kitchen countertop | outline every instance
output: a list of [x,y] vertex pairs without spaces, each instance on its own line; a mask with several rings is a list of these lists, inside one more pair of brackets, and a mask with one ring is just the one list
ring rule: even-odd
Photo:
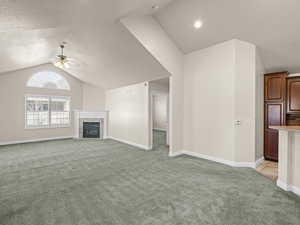
[[296,131],[300,132],[300,126],[270,126],[271,129],[281,130],[292,131]]

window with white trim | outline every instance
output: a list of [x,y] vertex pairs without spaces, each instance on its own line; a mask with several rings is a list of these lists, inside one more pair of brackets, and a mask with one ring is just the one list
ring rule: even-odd
[[35,74],[28,80],[26,86],[29,87],[38,88],[55,89],[66,90],[70,90],[70,86],[68,82],[64,77],[57,73],[52,71],[43,71]]
[[48,128],[69,127],[70,125],[70,104],[71,98],[64,96],[41,96],[29,95],[25,97],[25,128]]

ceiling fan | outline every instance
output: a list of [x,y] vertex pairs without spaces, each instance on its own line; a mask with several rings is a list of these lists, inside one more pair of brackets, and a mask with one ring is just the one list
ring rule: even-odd
[[57,55],[56,58],[53,63],[54,65],[55,66],[59,68],[66,69],[70,68],[72,60],[68,57],[65,55],[64,54],[64,50],[67,43],[65,42],[63,42],[60,44],[61,54]]

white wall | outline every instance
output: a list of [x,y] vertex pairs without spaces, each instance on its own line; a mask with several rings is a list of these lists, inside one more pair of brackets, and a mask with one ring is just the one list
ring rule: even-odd
[[234,103],[235,115],[234,117],[236,121],[238,120],[242,123],[235,127],[235,151],[234,162],[255,162],[255,115],[256,85],[255,55],[256,47],[252,44],[238,40],[234,40],[235,46],[235,66],[234,89]]
[[152,97],[152,113],[153,125],[153,129],[163,130],[167,131],[168,127],[168,104],[169,90],[169,86],[167,85],[162,85],[158,83],[155,83],[155,81],[151,81],[153,82],[149,82],[150,88],[150,93]]
[[[73,120],[72,122],[72,126],[68,128],[44,129],[25,129],[25,101],[24,96],[27,94],[48,95],[71,96],[71,109],[82,109],[82,82],[49,64],[40,66],[16,71],[0,75],[0,142],[4,143],[11,142],[50,138],[72,136],[73,134]],[[34,74],[42,71],[54,71],[65,77],[68,81],[71,87],[71,91],[54,90],[34,88],[27,88],[26,84],[29,78]]]
[[[205,49],[184,56],[162,29],[158,23],[150,16],[129,16],[121,21],[127,28],[143,45],[171,74],[170,85],[171,115],[170,122],[171,146],[170,155],[183,150],[241,163],[252,163],[259,157],[261,150],[262,137],[257,132],[261,131],[261,106],[256,107],[262,93],[255,93],[261,83],[257,80],[256,57],[255,45],[237,40],[230,41]],[[234,124],[237,120],[241,121],[240,127]]]
[[183,147],[183,54],[165,32],[156,20],[151,16],[131,16],[120,20],[123,24],[149,52],[171,75],[170,82],[170,153],[171,155],[181,151]]
[[[298,189],[298,195],[300,195],[300,172],[299,174],[300,168],[300,160],[299,162],[300,156],[300,134],[299,132],[295,132],[295,133],[290,136],[292,136],[291,138],[294,143],[292,144],[291,149],[289,149],[291,152],[292,157],[292,162],[288,162],[289,165],[291,165],[291,169],[292,173],[291,178],[291,184]],[[283,149],[286,150],[288,149]],[[283,170],[282,172],[284,172]]]
[[184,78],[184,150],[201,154],[233,161],[234,157],[234,88],[235,66],[235,52],[234,41],[229,41],[200,51],[194,52],[185,56],[184,65]]
[[153,119],[153,129],[166,131],[167,129],[167,95],[152,95],[152,101]]
[[256,161],[264,156],[264,75],[266,72],[263,65],[258,49],[256,47],[256,86],[255,90],[256,96],[255,111],[256,109],[255,128],[255,139],[256,153]]
[[101,111],[105,110],[105,90],[102,88],[91,85],[84,83],[83,86],[83,110],[88,111]]
[[108,136],[109,136],[115,139],[134,144],[143,148],[149,149],[151,147],[150,134],[150,109],[149,104],[150,98],[149,83],[147,82],[116,89],[108,90],[106,93],[106,108],[109,112],[109,117]]
[[[257,73],[261,73],[261,68],[256,71],[256,47],[249,43],[236,40],[232,40],[189,54],[185,56],[184,85],[184,150],[208,156],[231,161],[238,163],[254,163],[257,158],[256,153],[256,148],[261,151],[261,134],[255,131],[261,131],[260,123],[262,123],[261,110],[262,106],[256,107],[258,99],[261,99],[261,93],[257,94],[256,92],[262,85],[258,79]],[[235,124],[240,120],[240,125]],[[259,143],[258,148],[255,143]],[[259,119],[257,123],[256,118]]]

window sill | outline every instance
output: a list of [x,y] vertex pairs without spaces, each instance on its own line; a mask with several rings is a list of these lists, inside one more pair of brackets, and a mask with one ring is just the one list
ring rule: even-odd
[[68,125],[64,126],[56,126],[42,127],[26,127],[23,129],[28,130],[35,130],[44,129],[42,130],[47,129],[52,129],[67,128],[71,128],[71,125]]

